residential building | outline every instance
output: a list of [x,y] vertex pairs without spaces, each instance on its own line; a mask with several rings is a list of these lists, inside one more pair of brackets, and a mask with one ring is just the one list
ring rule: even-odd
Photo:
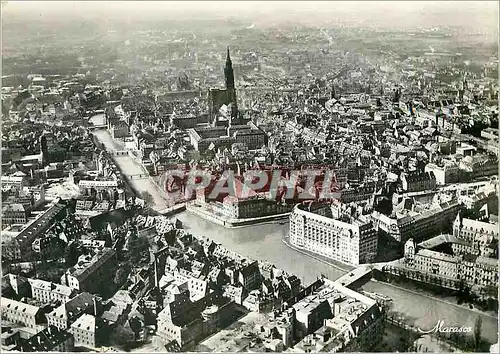
[[436,251],[424,248],[422,246],[429,246],[428,242],[416,245],[412,238],[405,243],[404,250],[404,258],[393,262],[386,267],[387,272],[398,274],[404,274],[408,277],[415,280],[429,282],[446,288],[459,289],[462,283],[468,285],[474,292],[492,295],[490,288],[492,284],[498,283],[498,259],[486,257],[470,253],[458,253],[464,249],[458,249],[457,253],[453,252],[447,253],[443,251]]
[[20,340],[18,345],[12,349],[15,351],[24,352],[72,352],[74,349],[74,340],[73,335],[65,330],[62,330],[54,326],[49,326],[27,340]]
[[259,286],[261,279],[261,275],[260,270],[258,265],[258,261],[252,261],[254,262],[249,262],[245,264],[240,265],[237,269],[238,269],[238,280],[239,284],[245,288],[245,289],[250,290],[254,289]]
[[256,195],[246,198],[239,198],[232,196],[228,196],[224,198],[221,210],[222,214],[229,219],[238,219],[255,218],[272,215],[282,214],[290,212],[290,206],[284,205],[275,201],[267,199],[260,195]]
[[456,237],[471,243],[473,247],[477,249],[482,253],[486,252],[485,248],[489,247],[495,240],[498,241],[499,237],[499,233],[498,224],[494,224],[460,217],[458,213],[453,224],[453,235]]
[[469,174],[471,179],[490,176],[498,174],[498,157],[492,154],[488,155],[482,154],[471,156],[467,156],[461,159],[459,164],[460,169]]
[[27,186],[27,178],[22,176],[9,176],[3,175],[2,174],[1,179],[2,190],[6,190],[10,188],[12,188],[20,190],[24,187]]
[[68,329],[75,320],[81,315],[85,313],[97,316],[102,312],[102,307],[100,299],[89,293],[83,292],[74,297],[67,302],[62,304],[51,312],[46,314],[45,316],[49,325],[52,325],[60,329]]
[[36,329],[40,328],[45,321],[44,313],[39,307],[31,305],[21,302],[3,297],[1,297],[1,316],[2,320],[22,325],[29,328]]
[[44,303],[48,303],[54,301],[59,301],[64,304],[70,300],[72,296],[76,293],[74,289],[60,284],[53,283],[39,279],[28,279],[31,286],[32,293],[32,297]]
[[168,343],[174,341],[182,348],[188,347],[199,340],[203,333],[203,321],[201,315],[203,308],[199,303],[193,303],[189,298],[189,291],[186,283],[181,286],[178,286],[176,291],[171,293],[170,299],[168,299],[164,309],[158,314],[157,318],[158,326],[157,335],[164,343]]
[[98,333],[97,333],[99,329],[98,322],[94,316],[89,314],[82,314],[71,326],[68,331],[73,335],[74,339],[75,346],[85,347],[91,349],[99,347],[98,338]]
[[425,239],[447,231],[452,223],[455,217],[462,207],[455,198],[450,201],[440,203],[436,202],[425,206],[425,208],[410,210],[404,209],[391,216],[385,215],[375,210],[370,216],[379,232],[394,238],[398,242],[406,242],[409,238],[413,238],[418,242],[425,240]]
[[63,204],[56,202],[49,206],[46,210],[36,216],[33,220],[29,220],[28,223],[22,226],[5,230],[6,232],[4,240],[4,232],[2,232],[2,256],[11,259],[17,259],[22,257],[22,254],[32,247],[32,243],[39,235],[44,233],[55,222],[63,218],[67,213],[67,207]]
[[[324,279],[324,284],[293,307],[301,310],[304,314],[295,313],[296,334],[295,338],[300,341],[285,352],[317,352],[361,351],[370,351],[381,341],[384,333],[384,321],[381,309],[376,301],[337,283]],[[323,311],[317,312],[322,307]]]
[[433,164],[435,163],[430,163],[425,166],[425,173],[433,173],[436,181],[436,185],[444,185],[450,183],[455,183],[459,181],[459,169],[457,164],[452,162],[448,162],[450,163],[445,163],[441,165]]
[[79,291],[87,291],[93,293],[99,293],[102,288],[112,277],[117,264],[116,251],[110,248],[105,248],[98,251],[93,255],[81,256],[75,266],[67,270],[65,274],[61,278],[61,283]]
[[434,190],[436,187],[436,178],[432,170],[431,172],[411,173],[404,173],[401,175],[402,189],[406,192],[415,192],[427,190]]
[[24,205],[20,203],[3,203],[2,208],[2,214],[1,218],[3,225],[18,224],[23,224],[27,223],[29,214],[28,211]]

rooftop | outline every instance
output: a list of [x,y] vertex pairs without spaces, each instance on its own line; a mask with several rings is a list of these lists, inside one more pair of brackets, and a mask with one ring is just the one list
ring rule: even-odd
[[94,316],[87,314],[82,314],[71,326],[71,328],[76,329],[93,332],[97,331],[96,330],[96,319]]
[[61,330],[56,327],[51,325],[27,340],[25,341],[21,341],[19,345],[13,349],[24,352],[44,352],[51,351],[56,348],[59,344],[63,343],[67,340],[72,337],[72,334],[64,330]]
[[14,310],[14,311],[22,313],[31,316],[35,316],[40,309],[39,307],[27,304],[14,300],[12,300],[7,298],[1,297],[1,308],[4,309]]

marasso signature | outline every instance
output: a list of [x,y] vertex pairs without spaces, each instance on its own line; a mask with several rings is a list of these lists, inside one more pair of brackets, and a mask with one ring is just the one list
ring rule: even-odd
[[419,327],[417,328],[419,332],[423,334],[427,334],[439,332],[444,333],[468,333],[472,332],[472,328],[470,327],[465,326],[459,327],[448,326],[444,326],[444,322],[443,320],[439,320],[435,326],[432,329],[428,330],[423,330]]

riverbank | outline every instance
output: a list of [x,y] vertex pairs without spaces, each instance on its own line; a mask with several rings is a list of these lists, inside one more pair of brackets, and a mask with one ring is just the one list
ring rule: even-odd
[[286,246],[295,251],[305,255],[320,262],[324,264],[335,268],[342,271],[346,272],[346,273],[356,268],[356,267],[346,264],[329,259],[323,256],[312,253],[312,252],[301,249],[293,245],[288,241],[288,237],[284,236],[281,240]]
[[287,220],[290,214],[291,213],[286,213],[282,214],[266,216],[256,218],[236,219],[232,219],[224,218],[223,216],[212,213],[204,208],[193,203],[187,203],[186,209],[190,212],[197,216],[202,218],[208,221],[227,228],[237,228],[249,226],[263,223],[276,221]]
[[[494,313],[482,311],[478,309],[459,304],[448,298],[441,298],[426,292],[422,289],[412,289],[373,279],[360,289],[387,295],[393,299],[395,306],[394,310],[405,315],[412,325],[419,325],[423,328],[432,328],[438,320],[442,320],[451,325],[466,324],[473,326],[477,316],[483,317],[483,327],[487,318],[488,320],[488,329],[484,328],[484,337],[493,343],[497,335],[497,315]],[[355,268],[351,266],[341,264],[337,264],[323,257],[298,248],[289,243],[285,235],[281,240],[287,247],[312,259],[334,268],[347,272]],[[416,316],[419,312],[421,302],[412,307],[407,301],[416,297],[420,299],[424,298],[432,301],[433,311],[424,311],[420,313],[421,318]],[[459,312],[449,311],[449,316],[444,315],[437,318],[433,316],[429,317],[430,314],[449,306],[460,311],[465,316],[460,316]],[[464,317],[464,320],[458,321],[458,317]],[[431,320],[433,317],[437,320]]]
[[[124,176],[133,175],[148,175],[148,178],[141,178],[137,179],[133,178],[127,180],[134,191],[138,192],[138,197],[141,197],[143,192],[148,192],[152,197],[152,208],[156,210],[163,210],[169,206],[161,190],[154,184],[152,182],[147,172],[141,164],[128,154],[124,155],[118,156],[111,156],[113,161]],[[107,130],[100,129],[93,131],[93,134],[98,141],[107,149],[112,150],[120,150],[121,146],[117,141],[113,139]]]
[[[319,257],[313,257],[304,252],[296,251],[286,245],[282,240],[289,232],[289,224],[267,223],[234,229],[226,228],[206,220],[186,211],[175,216],[182,222],[184,230],[193,234],[207,237],[231,250],[257,260],[265,261],[275,264],[278,268],[297,275],[301,280],[303,284],[311,284],[323,273],[328,279],[335,280],[346,274],[346,267],[341,264],[332,264],[326,260]],[[483,337],[492,342],[498,341],[498,324],[497,319],[474,312],[462,307],[458,307],[453,304],[436,301],[432,297],[398,288],[379,282],[370,281],[362,287],[367,291],[386,295],[393,300],[392,311],[402,314],[406,321],[421,328],[433,328],[439,320],[443,320],[446,326],[466,326],[473,327],[478,316],[482,317]]]
[[472,312],[495,319],[499,318],[496,314],[489,312],[485,312],[475,308],[471,308],[462,304],[458,304],[445,298],[440,298],[427,293],[421,289],[416,290],[386,282],[373,279],[370,281],[374,282],[410,293],[415,294],[426,297],[433,300],[443,303],[465,310]]

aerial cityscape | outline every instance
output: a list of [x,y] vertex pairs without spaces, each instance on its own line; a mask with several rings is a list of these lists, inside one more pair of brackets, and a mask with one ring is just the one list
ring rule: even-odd
[[166,1],[28,2],[6,1],[2,3],[1,166],[1,318],[1,352],[498,352],[499,145],[498,2],[358,1]]

